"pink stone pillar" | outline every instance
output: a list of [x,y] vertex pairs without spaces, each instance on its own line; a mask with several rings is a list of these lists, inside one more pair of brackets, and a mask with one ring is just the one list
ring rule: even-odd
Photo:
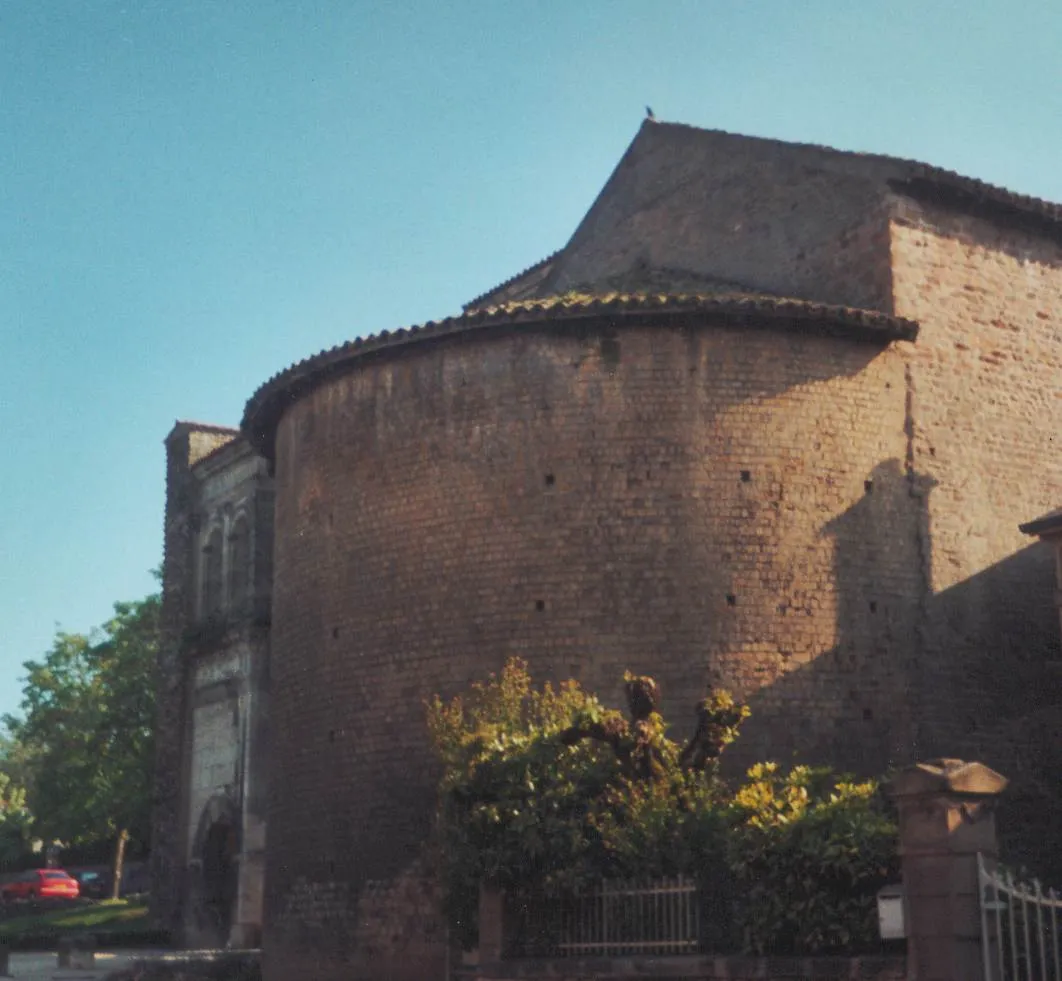
[[1008,781],[981,763],[942,759],[910,766],[894,777],[889,789],[899,808],[900,848],[906,905],[909,981],[984,981],[977,853],[994,859],[998,852],[994,815],[995,802]]
[[502,958],[504,913],[503,892],[498,887],[484,883],[480,884],[478,927],[479,936],[478,951],[479,966],[498,964]]

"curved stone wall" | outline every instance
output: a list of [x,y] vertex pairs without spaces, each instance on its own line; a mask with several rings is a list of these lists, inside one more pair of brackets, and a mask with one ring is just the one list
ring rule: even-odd
[[[885,343],[757,327],[723,326],[706,314],[699,323],[525,324],[370,356],[302,395],[280,417],[276,435],[276,538],[272,649],[273,800],[269,818],[266,965],[273,979],[299,964],[318,978],[350,977],[350,952],[358,950],[359,899],[369,882],[397,881],[418,855],[432,819],[433,775],[425,744],[422,701],[435,692],[449,696],[519,654],[538,678],[575,676],[617,706],[623,669],[652,673],[663,685],[665,714],[684,729],[707,682],[728,686],[751,700],[755,713],[737,759],[793,751],[876,772],[911,745],[904,673],[925,585],[924,493],[907,469],[908,430],[903,354]],[[422,976],[440,949],[420,944],[393,976]]]

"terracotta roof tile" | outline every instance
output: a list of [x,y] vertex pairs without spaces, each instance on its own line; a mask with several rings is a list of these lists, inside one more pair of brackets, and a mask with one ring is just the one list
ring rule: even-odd
[[507,288],[523,278],[541,270],[553,262],[561,253],[564,249],[559,249],[525,269],[517,273],[501,283],[475,297],[462,307],[466,311],[476,308],[485,300],[492,295]]
[[347,373],[362,359],[416,344],[429,343],[481,330],[538,325],[563,321],[582,324],[621,317],[628,323],[656,322],[663,315],[671,323],[711,316],[730,326],[758,327],[826,333],[886,343],[896,340],[914,340],[919,328],[915,322],[873,311],[756,294],[646,294],[614,293],[601,295],[568,294],[534,301],[519,301],[488,308],[472,309],[461,315],[350,341],[299,362],[266,381],[247,402],[241,426],[244,435],[259,452],[271,457],[276,427],[286,407],[328,378]]

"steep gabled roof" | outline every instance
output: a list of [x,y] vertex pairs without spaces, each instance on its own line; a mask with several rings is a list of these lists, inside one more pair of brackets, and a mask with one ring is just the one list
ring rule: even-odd
[[[538,298],[573,290],[602,293],[632,268],[674,269],[742,284],[750,290],[838,304],[891,310],[891,266],[884,230],[896,195],[928,200],[995,219],[1015,220],[1062,239],[1062,207],[916,161],[739,135],[680,124],[646,120],[566,245],[550,257],[467,304],[465,310],[505,300]],[[869,226],[881,228],[877,255],[867,247]]]

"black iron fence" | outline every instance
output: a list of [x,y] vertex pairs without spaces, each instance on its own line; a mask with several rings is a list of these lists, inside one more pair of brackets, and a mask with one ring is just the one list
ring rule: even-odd
[[646,881],[612,880],[579,895],[560,898],[530,892],[506,894],[506,957],[575,957],[697,953],[701,944],[701,902],[695,881],[683,875]]

